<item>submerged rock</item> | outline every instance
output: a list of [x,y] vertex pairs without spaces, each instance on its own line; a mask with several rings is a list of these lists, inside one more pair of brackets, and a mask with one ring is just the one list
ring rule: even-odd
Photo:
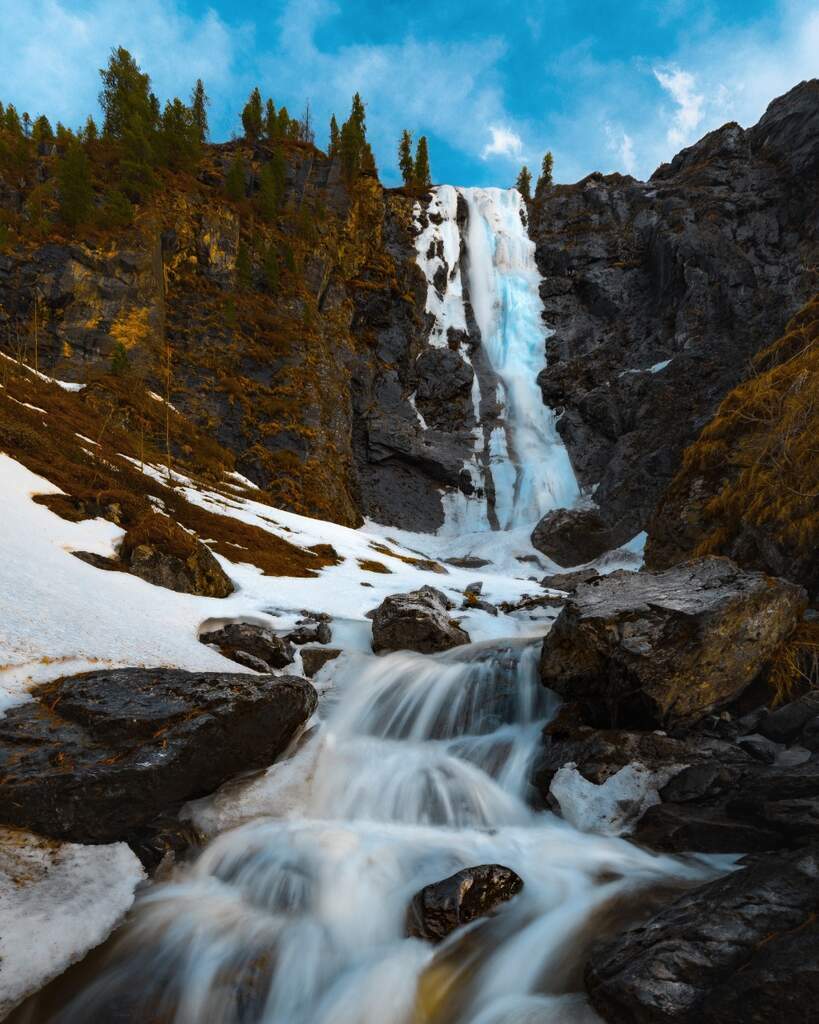
[[443,880],[426,886],[415,895],[407,912],[407,935],[438,943],[455,930],[477,918],[490,915],[500,904],[509,900],[524,888],[522,880],[512,869],[495,864],[466,868]]
[[697,723],[711,710],[735,699],[754,680],[795,625],[807,599],[801,587],[757,573],[744,572],[726,559],[710,557],[689,562],[659,574],[618,571],[580,586],[569,599],[543,643],[541,673],[544,683],[563,697],[580,703],[590,723],[604,727],[666,728]]
[[769,858],[685,894],[644,924],[629,930],[594,950],[586,969],[586,985],[594,1008],[609,1024],[785,1024],[816,1019],[816,1002],[819,991],[819,848],[814,847],[786,855]]
[[372,648],[375,652],[388,651],[411,650],[423,653],[434,653],[469,643],[471,637],[447,615],[453,605],[442,592],[425,585],[418,590],[403,594],[390,595],[372,612],[373,628]]
[[546,514],[537,524],[531,536],[532,545],[560,566],[569,567],[579,565],[596,559],[626,538],[616,542],[597,511],[593,509],[556,509]]
[[33,829],[43,835],[80,842],[103,843],[125,838],[180,802],[207,794],[239,772],[268,766],[287,746],[314,711],[318,699],[312,685],[299,678],[132,668],[88,673],[41,686],[33,691],[34,700],[11,708],[0,722],[0,823]]
[[218,629],[201,634],[199,638],[202,643],[217,647],[224,656],[248,667],[265,670],[282,669],[293,662],[295,656],[292,644],[285,639],[278,636],[269,628],[249,623],[232,623]]

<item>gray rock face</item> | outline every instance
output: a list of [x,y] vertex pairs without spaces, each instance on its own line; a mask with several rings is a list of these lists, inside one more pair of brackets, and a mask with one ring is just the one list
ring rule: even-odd
[[219,629],[200,634],[200,641],[205,644],[217,647],[224,656],[254,669],[256,665],[248,665],[247,656],[258,662],[263,669],[269,670],[282,669],[293,662],[295,656],[292,644],[265,627],[248,623],[231,623]]
[[457,929],[477,918],[490,915],[499,905],[513,898],[523,887],[523,880],[512,869],[496,864],[466,868],[441,881],[426,886],[414,896],[407,913],[407,935],[437,943]]
[[469,635],[449,617],[448,612],[452,606],[444,594],[432,587],[425,586],[416,591],[388,596],[372,614],[373,626],[373,650],[377,652],[387,651],[410,650],[426,653],[434,653],[471,642]]
[[562,567],[571,567],[594,560],[611,548],[618,546],[596,509],[560,509],[549,512],[539,521],[531,536],[531,542],[533,546]]
[[574,185],[552,187],[533,206],[530,230],[536,244],[546,321],[555,331],[548,344],[548,367],[539,377],[546,403],[563,412],[558,424],[582,486],[598,485],[593,496],[619,544],[646,527],[655,505],[679,466],[680,455],[715,411],[720,400],[746,374],[749,357],[772,342],[815,289],[809,270],[818,262],[816,170],[819,156],[819,81],[813,79],[773,102],[757,126],[746,131],[729,123],[682,152],[645,183],[619,175],[593,175]]
[[124,839],[182,801],[205,795],[239,772],[266,766],[282,753],[315,709],[317,698],[314,688],[301,678],[134,668],[86,673],[42,686],[33,691],[34,700],[10,709],[0,723],[0,823],[27,828],[47,836],[83,843],[105,843]]
[[566,699],[580,702],[589,722],[602,727],[653,728],[696,723],[712,709],[732,701],[754,680],[778,646],[791,632],[806,603],[804,591],[791,583],[741,571],[727,559],[705,557],[657,574],[619,571],[580,586],[567,602],[544,641],[540,672],[545,684]]
[[594,950],[586,969],[586,984],[593,1006],[609,1024],[763,1024],[789,1024],[794,1021],[816,1020],[816,999],[819,994],[819,849],[813,847],[782,857],[767,859],[685,894],[641,926],[633,928]]

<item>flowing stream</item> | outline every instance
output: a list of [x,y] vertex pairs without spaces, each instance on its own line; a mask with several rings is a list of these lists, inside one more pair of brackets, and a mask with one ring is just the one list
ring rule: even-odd
[[[108,964],[59,1015],[60,1024],[123,1020],[183,1024],[580,1024],[598,1020],[581,993],[584,952],[592,939],[626,919],[634,904],[704,876],[709,869],[699,862],[650,854],[619,838],[580,832],[547,810],[535,810],[529,781],[542,730],[557,704],[538,678],[539,637],[471,644],[440,655],[347,653],[321,670],[318,718],[291,756],[253,778],[238,781],[189,809],[195,823],[213,837],[196,861],[145,891]],[[544,357],[538,278],[516,191],[460,190],[468,211],[465,235],[457,223],[458,191],[441,187],[432,199],[436,216],[419,242],[419,256],[431,281],[439,265],[446,267],[446,287],[431,289],[429,308],[436,315],[433,342],[445,344],[448,329],[468,330],[464,288],[498,387],[503,415],[489,423],[487,448],[477,441],[473,470],[492,477],[493,506],[484,498],[449,508],[451,529],[511,528],[534,522],[545,509],[570,505],[578,489],[550,410],[543,407],[535,379]],[[405,936],[406,909],[416,891],[465,867],[492,862],[512,868],[524,881],[523,890],[495,914],[457,931],[439,946]],[[487,399],[476,383],[476,404]]]
[[[623,840],[580,833],[550,813],[533,811],[527,801],[529,772],[541,729],[556,704],[537,676],[537,643],[520,641],[465,646],[442,655],[342,656],[320,710],[323,721],[290,760],[193,808],[194,819],[204,828],[224,829],[189,869],[146,892],[109,968],[58,1018],[67,1024],[111,1019],[126,1006],[136,1020],[197,1024],[515,1024],[589,1022],[597,1019],[578,991],[582,951],[618,906],[642,891],[702,876],[703,866],[646,853]],[[495,916],[475,922],[437,947],[404,936],[406,909],[415,891],[466,866],[501,862],[521,875],[525,889]]]

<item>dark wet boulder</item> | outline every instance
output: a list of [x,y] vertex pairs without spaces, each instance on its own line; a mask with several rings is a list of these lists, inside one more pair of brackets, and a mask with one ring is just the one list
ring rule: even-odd
[[725,808],[725,802],[711,802],[702,805],[694,802],[681,804],[663,803],[649,807],[640,820],[631,837],[636,842],[657,851],[669,853],[753,853],[777,850],[786,845],[781,832],[731,815]]
[[205,644],[217,647],[224,656],[250,668],[271,670],[282,669],[293,662],[295,656],[292,644],[276,634],[269,628],[251,623],[231,623],[220,628],[200,634],[199,640]]
[[590,582],[601,575],[593,568],[587,568],[564,573],[554,574],[546,576],[541,579],[541,586],[548,589],[555,589],[571,593],[575,591],[581,584]]
[[764,736],[777,743],[786,743],[795,740],[809,723],[819,715],[819,690],[812,690],[795,700],[763,714],[758,722],[758,731]]
[[664,728],[694,725],[714,709],[733,701],[756,679],[796,624],[807,597],[798,586],[757,573],[744,572],[727,559],[710,557],[688,562],[661,573],[618,571],[577,587],[542,644],[541,673],[544,684],[568,700],[580,702],[590,724],[606,728]]
[[531,536],[531,542],[534,547],[560,566],[569,567],[578,565],[594,560],[627,538],[615,539],[596,510],[579,508],[575,509],[559,509],[549,512],[538,522]]
[[523,880],[510,868],[495,864],[466,868],[443,880],[426,886],[415,895],[408,910],[406,928],[408,935],[438,943],[458,928],[480,917],[488,916],[500,905],[519,893],[523,887]]
[[372,612],[373,630],[372,648],[375,652],[405,650],[411,650],[423,653],[434,653],[469,643],[469,635],[447,614],[453,605],[442,592],[427,585],[418,590],[403,594],[390,595]]
[[119,557],[125,570],[149,583],[178,592],[220,598],[230,595],[234,589],[232,582],[208,547],[167,517],[158,513],[151,513],[124,535],[119,551]]
[[291,643],[300,646],[310,643],[329,644],[332,639],[332,629],[326,621],[302,623],[297,628],[287,633],[285,639]]
[[311,684],[300,678],[158,669],[133,668],[85,673],[33,689],[33,700],[11,708],[0,722],[0,823],[34,830],[42,835],[84,843],[105,843],[128,838],[158,816],[186,800],[206,795],[237,773],[270,765],[287,747],[316,708],[317,696]]
[[593,950],[584,975],[592,1005],[608,1024],[783,1024],[817,1019],[816,1002],[819,992],[819,849],[813,847],[793,853],[773,856],[686,893],[643,924],[633,927]]
[[302,664],[304,673],[307,677],[312,679],[320,670],[326,664],[330,661],[336,659],[342,653],[340,649],[336,648],[322,647],[305,647],[301,649]]

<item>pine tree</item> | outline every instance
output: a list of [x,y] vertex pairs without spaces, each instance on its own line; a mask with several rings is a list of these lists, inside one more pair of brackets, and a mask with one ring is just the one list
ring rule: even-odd
[[517,178],[515,187],[526,202],[531,202],[531,186],[532,176],[526,165],[523,165]]
[[244,290],[250,287],[252,283],[252,264],[249,249],[244,241],[240,240],[236,261],[236,274],[237,284],[240,289]]
[[158,117],[158,102],[150,90],[150,80],[148,75],[142,71],[128,51],[121,47],[112,50],[107,68],[99,70],[103,86],[99,96],[99,101],[104,113],[104,134],[114,138],[123,138],[127,131],[133,132],[135,123],[146,136],[155,129]]
[[536,196],[552,187],[553,183],[553,156],[550,150],[543,157],[541,173],[536,186]]
[[279,287],[279,267],[278,258],[274,244],[272,242],[265,253],[262,267],[266,289],[272,295],[276,295]]
[[93,204],[93,193],[88,159],[82,147],[75,140],[69,146],[60,161],[57,174],[59,193],[59,210],[62,221],[71,228],[75,228],[89,219]]
[[337,156],[339,152],[340,136],[339,129],[335,114],[331,116],[329,131],[328,158],[333,159]]
[[22,125],[18,114],[14,105],[10,103],[6,108],[4,119],[4,126],[7,132],[15,136],[22,136]]
[[122,342],[118,341],[115,345],[112,351],[110,368],[111,372],[114,376],[124,376],[127,372],[129,368],[129,363],[127,350]]
[[38,148],[42,145],[53,140],[54,134],[49,121],[45,115],[40,115],[34,122],[32,133],[32,138],[35,144]]
[[22,127],[25,138],[30,138],[32,130],[32,121],[28,112],[24,112],[21,119]]
[[414,177],[414,164],[412,154],[412,137],[410,132],[405,129],[402,133],[398,149],[398,162],[403,180],[405,186],[412,186]]
[[256,204],[260,217],[268,223],[273,221],[278,210],[284,191],[285,166],[283,158],[277,147],[270,162],[266,163],[261,170],[259,191],[256,198]]
[[92,142],[97,140],[98,136],[98,131],[97,126],[92,116],[90,114],[86,121],[84,129],[84,137],[87,142]]
[[244,163],[240,155],[236,155],[228,170],[225,181],[225,192],[228,198],[236,202],[238,202],[245,198],[246,190],[246,180]]
[[376,174],[375,163],[372,153],[367,143],[366,136],[365,108],[358,92],[354,94],[350,116],[341,128],[339,142],[339,153],[344,177],[351,183],[362,173],[366,162],[367,173]]
[[135,114],[130,117],[122,131],[121,139],[122,149],[119,167],[121,188],[133,202],[141,202],[156,188],[157,182],[153,169],[156,161],[156,155],[151,130],[139,116]]
[[265,121],[264,125],[266,138],[270,141],[275,140],[278,136],[278,125],[276,109],[272,99],[268,98],[265,109]]
[[191,108],[193,120],[197,130],[199,143],[203,144],[207,141],[209,134],[209,128],[207,108],[210,104],[210,100],[205,91],[201,77],[196,83],[191,95]]
[[415,155],[413,176],[415,186],[423,188],[428,188],[432,184],[427,141],[426,136],[421,136],[418,141]]
[[287,138],[290,131],[290,118],[286,106],[281,106],[277,116],[277,129],[279,138]]
[[262,97],[259,90],[256,86],[252,91],[248,100],[242,112],[241,116],[245,137],[252,142],[258,141],[262,136],[264,124]]
[[100,215],[101,226],[110,229],[129,227],[133,219],[133,207],[129,199],[122,191],[116,189],[106,193]]
[[188,107],[178,98],[167,102],[161,119],[158,139],[160,156],[164,164],[174,170],[192,170],[198,162],[201,148],[200,127],[196,120],[194,110]]

